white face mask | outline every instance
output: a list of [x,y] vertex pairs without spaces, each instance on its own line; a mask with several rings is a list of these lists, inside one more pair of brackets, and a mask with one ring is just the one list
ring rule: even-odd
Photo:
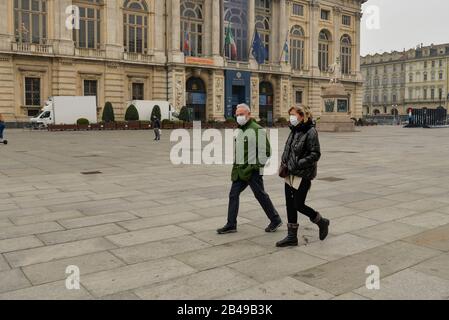
[[299,124],[299,121],[297,117],[298,116],[290,115],[290,121],[291,125],[295,127]]
[[245,117],[247,116],[237,116],[237,122],[240,126],[244,126],[248,121],[249,120]]

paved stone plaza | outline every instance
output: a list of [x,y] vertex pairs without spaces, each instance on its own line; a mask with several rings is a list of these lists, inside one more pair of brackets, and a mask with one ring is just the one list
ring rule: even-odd
[[[300,299],[449,299],[449,129],[405,129],[398,127],[361,128],[361,132],[340,134],[320,133],[323,155],[319,168],[319,176],[311,191],[309,204],[331,219],[331,235],[324,243],[318,242],[317,228],[301,216],[300,247],[279,250],[273,245],[285,235],[285,226],[277,234],[265,234],[264,229],[268,222],[250,190],[242,195],[239,233],[219,237],[214,231],[225,224],[231,167],[227,166],[173,166],[169,160],[170,144],[164,131],[162,143],[152,143],[152,132],[137,131],[115,132],[66,132],[58,133],[9,130],[5,133],[11,144],[0,148],[0,299]],[[283,183],[276,175],[265,179],[267,188],[281,215],[285,219]],[[79,266],[81,274],[81,290],[66,290],[66,268],[69,264]],[[381,273],[381,290],[368,290],[365,286],[368,265],[378,265]],[[288,129],[281,129],[279,136],[281,143],[285,141]],[[85,175],[80,173],[100,170],[101,174]]]

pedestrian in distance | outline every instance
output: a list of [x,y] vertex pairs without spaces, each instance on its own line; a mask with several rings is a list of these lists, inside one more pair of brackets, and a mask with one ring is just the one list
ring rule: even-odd
[[4,140],[4,135],[3,137],[5,126],[5,122],[2,114],[0,112],[0,143],[5,144],[6,144],[6,140]]
[[156,116],[154,116],[153,119],[152,123],[152,127],[154,131],[155,136],[154,140],[156,141],[160,141],[161,137],[161,124],[160,119]]
[[[237,121],[240,130],[236,140],[234,152],[236,156],[231,174],[232,184],[229,196],[228,215],[227,224],[222,228],[217,230],[217,234],[227,234],[237,232],[237,219],[238,215],[240,194],[249,186],[269,219],[270,223],[265,230],[267,232],[275,232],[282,225],[282,221],[271,200],[264,188],[263,176],[260,170],[265,167],[266,161],[261,161],[257,155],[259,151],[263,154],[263,148],[258,150],[259,143],[259,139],[265,139],[265,149],[267,160],[271,155],[271,147],[266,132],[251,116],[251,111],[248,105],[244,104],[237,105],[236,116]],[[255,143],[250,143],[250,136],[255,137]],[[241,159],[237,159],[239,153],[243,153]]]
[[293,107],[289,110],[290,120],[290,129],[291,131],[286,143],[282,158],[279,174],[281,178],[285,179],[285,191],[286,205],[288,220],[288,233],[287,237],[276,244],[277,247],[283,247],[298,246],[298,211],[308,217],[319,229],[319,237],[322,242],[327,238],[330,221],[324,218],[316,211],[305,204],[306,198],[312,184],[317,175],[317,164],[321,157],[320,143],[317,131],[311,113],[306,109],[302,107]]

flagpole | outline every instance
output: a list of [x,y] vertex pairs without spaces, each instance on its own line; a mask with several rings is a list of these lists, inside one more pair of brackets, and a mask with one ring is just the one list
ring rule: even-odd
[[251,42],[250,42],[251,44],[249,48],[248,57],[248,61],[250,58],[251,52],[253,48],[254,41],[256,28],[256,25],[254,25],[254,30],[252,34]]

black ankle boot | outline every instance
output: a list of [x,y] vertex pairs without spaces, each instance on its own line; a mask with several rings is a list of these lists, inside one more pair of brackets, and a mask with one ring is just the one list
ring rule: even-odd
[[288,226],[288,234],[286,238],[278,242],[277,242],[276,246],[279,247],[283,247],[298,246],[298,240],[297,236],[299,225],[297,224],[290,224],[290,223],[286,226]]
[[329,220],[324,218],[318,213],[316,219],[311,221],[316,224],[319,228],[319,238],[322,242],[323,241],[327,238],[330,222]]

